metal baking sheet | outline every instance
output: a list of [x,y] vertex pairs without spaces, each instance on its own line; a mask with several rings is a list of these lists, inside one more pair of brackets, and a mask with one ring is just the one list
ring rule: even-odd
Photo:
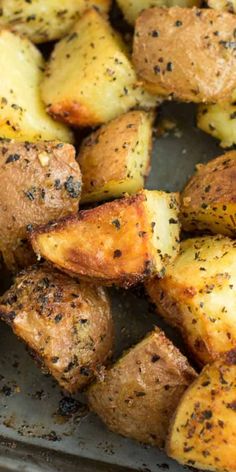
[[[26,351],[25,346],[15,337],[7,326],[1,323],[0,339],[0,471],[53,472],[57,471],[70,472],[122,472],[126,471],[153,472],[160,471],[181,472],[183,468],[167,458],[165,454],[154,448],[147,447],[109,432],[97,417],[87,411],[83,397],[79,396],[73,400],[65,397],[54,380],[50,377],[42,374]],[[165,104],[159,114],[159,122],[165,118],[176,121],[176,127],[167,134],[155,138],[155,142],[152,161],[152,171],[146,186],[151,189],[162,189],[168,191],[181,190],[188,177],[192,174],[197,163],[207,161],[223,152],[215,141],[195,127],[195,109],[192,105],[176,104]],[[141,287],[128,292],[114,289],[110,290],[112,300],[113,312],[117,330],[115,356],[119,355],[123,349],[130,346],[142,337],[156,324],[161,325],[160,320],[145,298]],[[167,327],[167,333],[180,346],[180,342]],[[1,274],[1,287],[6,286],[7,282],[5,274]]]

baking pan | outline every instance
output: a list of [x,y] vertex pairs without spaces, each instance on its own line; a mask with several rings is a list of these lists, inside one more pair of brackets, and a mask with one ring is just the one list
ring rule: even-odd
[[[63,395],[58,386],[51,377],[43,375],[33,362],[22,343],[15,337],[7,326],[1,324],[0,341],[0,471],[15,471],[38,472],[46,471],[81,472],[121,472],[127,471],[152,472],[169,470],[171,472],[183,471],[183,467],[168,459],[165,454],[155,448],[147,447],[109,432],[98,418],[88,412],[83,397],[70,398]],[[188,177],[192,174],[197,163],[207,161],[223,152],[219,147],[216,141],[203,133],[195,127],[195,108],[191,105],[167,103],[163,105],[163,109],[158,112],[157,128],[163,130],[156,133],[152,161],[152,171],[147,184],[148,189],[162,189],[168,191],[181,190]],[[110,289],[116,329],[116,338],[115,357],[144,336],[155,324],[163,326],[151,306],[145,298],[142,286],[129,291]],[[166,120],[173,125],[173,129],[166,134],[160,125]],[[170,329],[165,327],[167,333],[181,349],[181,343]],[[1,273],[1,289],[8,285],[6,274]]]

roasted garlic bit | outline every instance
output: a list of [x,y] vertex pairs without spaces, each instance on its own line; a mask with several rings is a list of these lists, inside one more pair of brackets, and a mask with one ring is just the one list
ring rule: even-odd
[[[134,25],[137,18],[142,11],[151,7],[172,7],[174,6],[187,7],[200,6],[200,0],[128,0],[130,1],[124,0],[117,0],[117,2],[124,15],[125,19],[131,24]],[[220,2],[225,0],[215,0]],[[214,2],[214,0],[210,1]]]
[[[198,107],[197,122],[198,127],[202,130],[214,137],[220,140],[220,145],[224,148],[230,147],[236,143],[236,105],[228,103],[218,103],[220,104],[206,105],[201,105]],[[234,92],[234,100],[236,100],[236,95]]]
[[206,237],[190,239],[181,243],[180,252],[173,264],[167,267],[165,277],[161,280],[156,279],[147,282],[146,287],[149,295],[157,307],[158,314],[162,315],[167,323],[180,330],[189,350],[193,355],[193,359],[202,365],[210,362],[220,356],[226,351],[236,346],[236,326],[235,321],[236,299],[236,242],[226,237],[220,236],[206,236]]
[[222,471],[234,472],[236,468],[235,432],[236,428],[236,394],[235,389],[236,367],[236,351],[232,350],[210,365],[204,368],[200,375],[184,394],[181,400],[174,417],[170,431],[167,447],[167,454],[181,463],[201,470]]
[[79,212],[78,216],[72,216],[42,227],[37,228],[31,234],[31,241],[36,254],[45,258],[68,273],[108,285],[115,284],[128,287],[155,275],[163,276],[166,265],[177,255],[179,247],[179,228],[178,213],[179,209],[178,194],[169,194],[162,192],[144,190],[133,196],[110,202],[89,210]]
[[34,43],[41,43],[61,38],[71,29],[75,21],[77,21],[83,12],[89,8],[94,7],[98,9],[102,12],[107,13],[111,4],[110,0],[32,0],[1,0],[0,26],[7,26],[23,35],[29,37]]
[[138,105],[152,107],[156,106],[157,101],[146,92],[138,82],[125,45],[118,34],[113,30],[107,20],[94,10],[88,10],[74,26],[72,31],[56,45],[48,64],[42,86],[42,96],[49,113],[57,119],[76,126],[89,126],[102,124]]
[[99,201],[123,196],[125,193],[132,194],[142,189],[144,185],[144,179],[148,175],[150,168],[150,157],[152,146],[152,126],[153,116],[143,111],[131,111],[115,119],[102,127],[93,133],[84,141],[80,150],[78,160],[81,170],[83,178],[83,185],[82,202]]
[[196,375],[187,360],[173,344],[167,339],[162,331],[157,329],[124,355],[120,360],[104,373],[103,377],[90,387],[88,391],[88,399],[90,408],[97,413],[109,429],[122,435],[127,436],[142,442],[160,447],[164,446],[170,420],[185,389],[195,379]]
[[236,24],[236,17],[230,13],[207,9],[171,7],[173,8],[154,8],[144,11],[137,20],[135,30],[133,60],[137,73],[147,89],[151,92],[182,101],[197,102],[216,102],[231,99],[236,88],[236,42],[235,38]]
[[113,326],[109,303],[105,290],[100,287],[95,287],[85,282],[73,279],[45,265],[33,266],[24,271],[17,276],[13,285],[0,299],[0,317],[11,326],[15,334],[26,343],[36,360],[42,364],[43,369],[51,373],[63,389],[73,393],[85,387],[98,372],[111,354],[113,335]]
[[190,180],[181,195],[181,218],[183,229],[187,231],[195,231],[199,232],[206,231],[218,234],[218,233],[234,237],[236,236],[236,190],[235,186],[236,168],[236,151],[231,151],[211,161],[204,165],[199,166],[195,174]]
[[58,140],[66,142],[73,142],[73,137],[72,132],[65,126],[56,122],[46,113],[44,105],[40,95],[40,86],[43,76],[43,72],[45,65],[42,55],[39,51],[27,38],[23,38],[7,30],[2,29],[0,32],[0,67],[1,71],[0,90],[0,138],[13,138],[19,141]]
[[26,266],[35,261],[35,256],[27,239],[27,234],[33,229],[34,225],[45,224],[52,220],[77,212],[81,191],[81,175],[79,166],[75,159],[75,150],[72,145],[59,142],[41,142],[33,143],[10,140],[0,140],[0,175],[1,179],[0,194],[0,252],[7,267],[13,271]]

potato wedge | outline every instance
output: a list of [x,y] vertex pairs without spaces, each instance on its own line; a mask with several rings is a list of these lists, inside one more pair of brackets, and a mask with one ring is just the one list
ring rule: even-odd
[[210,365],[205,367],[200,375],[184,394],[176,411],[170,431],[167,447],[167,454],[181,463],[205,470],[234,472],[236,469],[236,454],[235,441],[236,419],[235,385],[236,369],[236,351],[232,350]]
[[169,324],[181,331],[184,340],[194,359],[201,365],[212,361],[226,351],[236,346],[236,326],[235,321],[236,299],[236,242],[226,237],[220,236],[205,236],[207,237],[189,239],[181,243],[180,252],[173,264],[167,268],[165,277],[161,280],[154,279],[146,284],[147,291],[152,300],[156,304],[158,313],[162,315]]
[[[150,105],[150,97],[138,83],[136,75],[127,53],[126,47],[118,35],[104,18],[96,10],[88,10],[75,25],[72,32],[57,44],[50,59],[42,86],[42,96],[49,113],[57,119],[76,126],[90,126],[104,123],[127,111],[140,103]],[[155,99],[151,98],[151,103],[154,108],[156,104]]]
[[236,235],[236,191],[235,187],[236,167],[236,151],[231,151],[211,161],[204,165],[199,165],[195,174],[190,180],[181,195],[181,219],[183,229],[187,231],[203,231],[235,237]]
[[10,270],[15,271],[20,267],[24,267],[35,261],[35,256],[27,240],[27,229],[31,231],[34,225],[45,224],[54,219],[62,217],[73,213],[77,213],[81,190],[81,175],[79,166],[75,159],[75,150],[72,145],[59,142],[39,142],[34,144],[27,142],[20,143],[16,141],[2,140],[0,144],[0,225],[1,229],[0,236],[0,251],[5,263]]
[[163,275],[164,266],[175,257],[179,247],[178,194],[167,194],[163,192],[143,190],[136,195],[107,203],[93,209],[80,212],[78,216],[70,217],[37,229],[31,233],[31,241],[36,254],[49,260],[55,265],[72,275],[79,276],[109,285],[114,284],[128,287],[143,280],[147,277],[152,277],[157,274]]
[[35,43],[40,43],[61,38],[69,31],[75,22],[86,9],[93,7],[97,8],[103,12],[108,12],[111,3],[110,0],[32,0],[1,0],[1,4],[0,26],[8,26],[19,33],[28,37]]
[[211,8],[222,11],[228,11],[232,13],[235,13],[236,11],[236,1],[234,0],[208,0],[207,3],[207,5]]
[[142,341],[123,355],[120,360],[104,373],[104,377],[90,387],[87,395],[90,408],[98,414],[110,430],[148,444],[164,447],[165,441],[170,420],[184,391],[197,375],[189,365],[187,360],[173,344],[167,339],[162,331],[156,329]]
[[111,354],[113,339],[113,325],[108,298],[104,289],[100,287],[96,287],[84,282],[74,280],[67,276],[56,271],[45,264],[41,266],[32,266],[17,276],[13,285],[0,299],[0,317],[11,326],[15,334],[27,344],[35,359],[39,361],[46,370],[50,372],[64,389],[72,393],[82,388],[90,382]]
[[144,178],[148,175],[150,168],[150,157],[152,145],[152,126],[153,116],[148,114],[143,111],[132,111],[120,116],[102,127],[93,133],[85,140],[80,149],[78,160],[83,177],[83,183],[82,202],[87,202],[104,200],[123,196],[125,193],[132,194],[137,192],[144,187]]
[[54,121],[46,112],[40,96],[39,85],[42,79],[43,74],[44,62],[42,55],[30,41],[26,38],[22,38],[12,32],[5,30],[0,30],[0,67],[1,71],[0,92],[0,138],[12,138],[20,141],[55,140],[60,140],[66,142],[73,142],[73,137],[72,132],[65,126]]
[[139,15],[142,11],[151,7],[160,7],[164,6],[169,7],[175,6],[186,7],[200,6],[200,0],[128,0],[130,1],[124,0],[117,0],[117,2],[124,15],[125,19],[131,24],[133,25]]
[[137,20],[135,30],[133,61],[138,75],[150,92],[184,101],[198,102],[213,102],[230,100],[236,87],[236,58],[235,49],[236,45],[234,33],[236,29],[236,17],[227,12],[220,12],[210,9],[206,9],[171,7],[173,8],[154,8],[144,11]]
[[230,147],[236,143],[236,105],[228,103],[219,103],[221,104],[205,105],[200,105],[198,109],[197,120],[197,126],[202,130],[214,137],[220,140],[220,145],[224,148]]

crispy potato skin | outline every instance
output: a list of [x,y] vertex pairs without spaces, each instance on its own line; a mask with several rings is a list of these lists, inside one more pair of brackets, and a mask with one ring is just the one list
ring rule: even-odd
[[33,142],[45,140],[59,140],[65,142],[73,142],[73,133],[65,125],[55,122],[46,112],[40,93],[40,85],[42,81],[45,62],[42,55],[38,49],[30,42],[28,38],[24,38],[6,29],[0,29],[0,66],[1,72],[0,91],[1,103],[0,107],[1,111],[0,118],[0,138],[16,139],[21,142],[26,141]]
[[1,0],[1,7],[0,26],[8,25],[15,31],[30,38],[34,43],[41,43],[61,38],[69,31],[75,22],[85,10],[94,7],[104,12],[108,12],[111,3],[110,0],[48,0],[50,1],[38,0],[29,1],[21,0]]
[[133,61],[137,72],[150,92],[175,98],[182,101],[201,102],[212,102],[230,100],[236,85],[236,52],[232,46],[235,42],[234,32],[236,28],[236,17],[228,13],[208,9],[186,8],[173,7],[171,8],[155,8],[144,11],[137,20],[135,30]]
[[42,96],[48,111],[54,118],[75,126],[96,126],[107,122],[124,113],[135,106],[154,108],[159,101],[157,97],[152,97],[146,92],[138,81],[125,44],[120,37],[112,28],[108,21],[96,11],[92,9],[87,11],[74,26],[72,31],[56,45],[48,63],[44,79],[41,86]]
[[148,444],[164,447],[165,441],[170,419],[185,389],[194,379],[196,375],[194,371],[189,365],[186,359],[165,336],[160,330],[156,329],[141,342],[124,355],[118,362],[104,373],[104,377],[91,386],[88,391],[88,400],[90,408],[98,414],[108,427],[113,431]]
[[[184,7],[188,7],[199,6],[201,2],[198,0],[128,0],[130,1],[124,0],[116,0],[123,13],[125,18],[129,23],[133,25],[141,12],[146,9],[156,6],[157,7],[171,7],[175,6]],[[221,1],[223,0],[216,0]]]
[[79,166],[75,159],[75,149],[72,145],[56,142],[39,142],[35,144],[23,143],[3,139],[0,143],[0,176],[1,180],[0,193],[0,224],[1,228],[0,243],[0,249],[5,263],[9,269],[14,271],[19,267],[25,267],[34,261],[35,257],[27,241],[27,229],[31,230],[34,225],[44,224],[54,219],[77,212],[81,190],[81,175]]
[[196,173],[190,180],[181,195],[181,219],[183,229],[187,231],[202,231],[206,230],[218,234],[218,233],[229,236],[235,237],[236,233],[236,190],[235,186],[236,176],[236,151],[231,151],[209,162],[205,165],[199,165]]
[[108,285],[115,284],[127,287],[139,282],[148,277],[163,273],[163,267],[176,256],[179,247],[178,194],[166,194],[162,192],[142,191],[133,196],[110,202],[90,210],[81,211],[78,216],[73,216],[37,229],[31,233],[30,237],[33,248],[37,254],[49,260],[55,265],[72,275],[78,276]]
[[153,117],[143,111],[131,111],[113,120],[100,128],[84,140],[79,152],[78,160],[83,177],[83,190],[81,199],[82,203],[86,202],[104,200],[111,198],[123,196],[126,192],[130,194],[135,193],[143,188],[144,184],[144,178],[149,174],[150,166],[150,158],[152,146],[152,125]]
[[167,454],[181,463],[195,467],[201,470],[224,471],[234,472],[236,468],[235,437],[236,423],[235,383],[236,371],[236,351],[232,350],[210,365],[206,366],[194,383],[190,386],[183,396],[174,416],[169,435],[167,446]]
[[148,281],[146,285],[147,291],[152,300],[156,304],[158,313],[163,316],[167,323],[180,330],[189,350],[193,354],[193,358],[201,365],[208,363],[220,356],[226,351],[232,349],[236,344],[235,312],[236,302],[236,294],[234,289],[236,282],[236,243],[228,238],[220,236],[206,236],[208,237],[190,239],[181,243],[180,253],[173,264],[167,268],[165,277],[161,280]]
[[220,146],[224,148],[230,147],[236,143],[236,128],[235,124],[236,116],[236,107],[235,105],[236,95],[234,92],[233,103],[223,102],[216,104],[209,104],[199,105],[198,109],[197,118],[197,126],[203,131],[220,140]]
[[72,393],[82,388],[90,382],[110,355],[113,341],[113,326],[109,303],[105,290],[100,287],[95,287],[87,283],[73,279],[52,269],[45,264],[41,266],[32,266],[17,276],[13,285],[0,300],[0,317],[11,326],[15,334],[27,344],[34,355],[55,378],[64,389]]

